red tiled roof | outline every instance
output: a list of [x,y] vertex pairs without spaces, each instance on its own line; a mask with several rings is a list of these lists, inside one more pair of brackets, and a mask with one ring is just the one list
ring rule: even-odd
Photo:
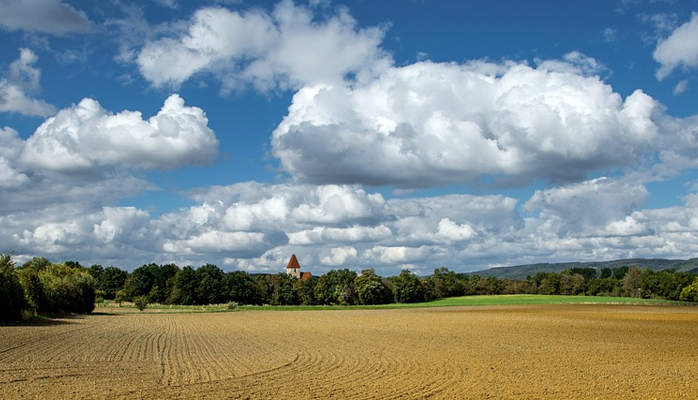
[[301,275],[300,280],[304,281],[312,277],[312,276],[311,272],[301,272]]
[[296,268],[300,269],[301,268],[299,263],[294,253],[292,255],[288,263],[286,268]]

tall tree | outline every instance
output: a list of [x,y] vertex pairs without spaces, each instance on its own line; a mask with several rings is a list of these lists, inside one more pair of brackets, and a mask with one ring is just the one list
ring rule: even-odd
[[234,301],[241,304],[261,304],[258,293],[256,293],[255,288],[254,281],[248,273],[244,271],[233,271],[225,274],[223,278],[223,288],[226,301]]
[[356,272],[346,269],[340,270],[331,270],[319,277],[315,286],[315,293],[317,300],[320,304],[356,304],[356,297],[354,283],[357,276]]
[[198,297],[197,289],[199,285],[197,272],[190,266],[186,266],[179,271],[175,278],[175,283],[172,295],[172,302],[176,304],[191,305],[200,304]]
[[388,290],[384,284],[382,278],[376,274],[374,268],[362,270],[360,275],[355,278],[354,284],[359,304],[368,305],[388,303],[389,294]]
[[633,267],[628,270],[627,274],[623,277],[623,289],[626,296],[639,298],[642,294],[642,278],[643,272],[641,268],[637,267]]
[[424,301],[424,291],[418,277],[413,273],[408,270],[402,270],[398,276],[391,278],[392,284],[392,288],[395,302],[400,303],[411,303]]
[[128,297],[132,299],[138,296],[147,296],[150,294],[151,290],[155,284],[156,273],[158,272],[158,266],[155,264],[148,264],[137,268],[130,274],[126,286],[126,293]]
[[26,302],[24,289],[16,272],[10,255],[6,254],[0,254],[0,321],[15,321],[21,319],[23,311],[28,308],[28,303]]
[[101,274],[97,284],[97,289],[104,291],[106,299],[114,299],[117,291],[124,289],[124,287],[128,274],[127,272],[113,266],[106,267]]
[[215,265],[211,264],[207,264],[196,270],[198,286],[197,284],[196,297],[201,304],[219,304],[225,302],[223,281],[224,275],[223,271]]

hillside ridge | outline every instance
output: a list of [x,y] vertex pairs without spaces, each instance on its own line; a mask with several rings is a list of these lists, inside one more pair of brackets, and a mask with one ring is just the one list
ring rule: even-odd
[[677,271],[693,273],[698,273],[698,258],[692,258],[687,260],[652,258],[631,258],[629,259],[623,259],[606,261],[586,262],[537,263],[503,267],[497,267],[489,269],[471,272],[470,275],[478,275],[482,277],[486,277],[493,276],[498,278],[513,279],[525,279],[528,275],[532,276],[539,272],[560,272],[574,268],[587,268],[589,267],[598,269],[609,268],[631,267],[636,266],[642,268],[649,268],[657,271],[671,269]]

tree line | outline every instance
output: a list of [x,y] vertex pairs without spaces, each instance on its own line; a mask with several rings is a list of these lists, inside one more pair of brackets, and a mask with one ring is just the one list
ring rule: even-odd
[[95,306],[97,281],[87,270],[76,263],[51,263],[44,258],[34,258],[20,267],[16,268],[10,256],[3,253],[0,257],[0,321],[16,321],[34,314],[50,315],[68,313],[86,314],[92,312]]
[[698,278],[692,274],[670,270],[658,271],[636,267],[604,268],[575,268],[561,272],[539,272],[522,280],[487,277],[451,271],[447,268],[436,269],[431,276],[419,276],[405,269],[398,275],[385,278],[377,275],[374,269],[366,269],[358,273],[349,269],[332,270],[322,275],[300,280],[284,273],[272,274],[250,274],[244,271],[225,272],[215,265],[207,264],[195,269],[189,265],[181,268],[174,264],[147,264],[128,272],[113,266],[92,265],[89,269],[71,261],[55,264],[44,258],[35,258],[18,267],[14,266],[9,255],[3,255],[0,262],[0,320],[17,320],[24,314],[87,313],[93,310],[96,301],[111,300],[119,303],[144,297],[149,303],[192,305],[219,304],[233,302],[252,305],[362,305],[423,302],[448,297],[475,295],[520,294],[573,295],[630,297],[691,301],[698,301]]

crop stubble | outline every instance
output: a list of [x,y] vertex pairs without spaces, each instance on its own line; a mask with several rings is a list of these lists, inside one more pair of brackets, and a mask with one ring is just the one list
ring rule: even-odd
[[343,399],[460,398],[538,399],[543,398],[588,399],[698,399],[698,310],[694,307],[606,305],[548,305],[394,310],[269,312],[265,311],[207,314],[160,314],[94,315],[41,326],[0,326],[0,399],[31,398],[169,399],[186,398],[339,398]]

